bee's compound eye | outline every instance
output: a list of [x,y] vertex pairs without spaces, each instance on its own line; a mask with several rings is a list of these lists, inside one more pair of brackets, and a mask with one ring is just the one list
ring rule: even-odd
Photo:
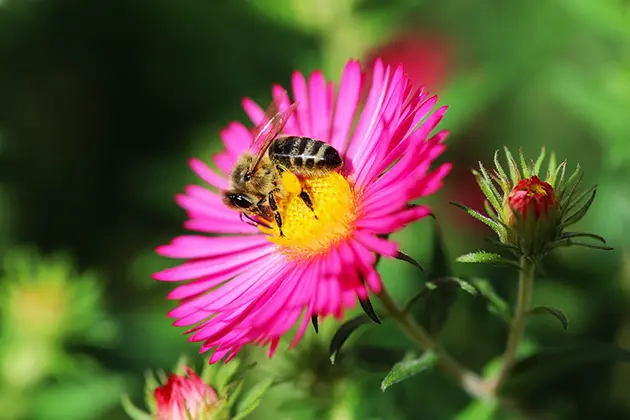
[[243,209],[246,209],[252,206],[252,202],[245,196],[240,194],[231,194],[229,197],[230,201],[236,206]]

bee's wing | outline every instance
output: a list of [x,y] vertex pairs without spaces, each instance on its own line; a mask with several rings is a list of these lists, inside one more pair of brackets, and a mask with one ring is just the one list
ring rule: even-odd
[[292,103],[288,108],[281,112],[278,111],[278,102],[274,100],[267,110],[260,124],[255,128],[252,143],[250,147],[250,151],[255,157],[250,165],[247,173],[251,175],[257,170],[262,159],[273,140],[280,134],[288,120],[297,107],[297,102]]

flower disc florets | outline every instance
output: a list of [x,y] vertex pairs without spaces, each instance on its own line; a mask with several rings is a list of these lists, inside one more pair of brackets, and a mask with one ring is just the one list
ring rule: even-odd
[[479,185],[486,197],[485,208],[487,216],[462,205],[458,205],[474,217],[488,225],[498,235],[500,243],[518,256],[524,255],[535,258],[540,258],[557,246],[581,245],[605,249],[610,248],[581,242],[575,238],[588,237],[605,243],[604,239],[596,235],[577,232],[564,232],[565,228],[576,223],[584,217],[595,197],[596,185],[582,192],[577,192],[582,179],[579,165],[569,178],[565,180],[566,160],[557,166],[553,153],[549,161],[545,181],[540,179],[541,167],[545,157],[544,148],[536,161],[526,162],[521,150],[519,154],[520,166],[505,147],[509,176],[500,164],[497,151],[494,158],[496,169],[489,171],[480,163],[479,171],[473,171]]

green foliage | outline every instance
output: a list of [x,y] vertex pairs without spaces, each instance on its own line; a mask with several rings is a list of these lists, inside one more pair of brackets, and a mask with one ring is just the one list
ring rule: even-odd
[[[120,394],[130,393],[132,402],[142,399],[142,371],[169,369],[183,350],[199,361],[198,345],[187,342],[164,315],[175,305],[164,298],[168,286],[150,279],[150,274],[174,262],[155,256],[154,247],[180,232],[184,213],[171,199],[188,184],[199,182],[185,162],[193,155],[205,159],[224,148],[218,132],[233,118],[250,124],[239,104],[243,95],[267,102],[272,82],[290,86],[291,71],[321,68],[335,80],[347,58],[363,58],[401,32],[420,42],[387,54],[394,61],[404,57],[406,69],[436,69],[446,82],[431,89],[449,109],[441,126],[451,130],[443,160],[455,164],[440,193],[426,201],[442,224],[441,244],[425,235],[426,220],[408,227],[393,238],[427,265],[427,275],[393,264],[378,267],[390,291],[459,359],[493,377],[513,313],[506,298],[515,289],[514,272],[493,265],[519,250],[505,244],[505,227],[491,217],[521,172],[542,174],[558,191],[566,210],[562,222],[574,232],[563,231],[551,245],[545,268],[551,277],[536,279],[535,300],[562,307],[571,318],[571,331],[562,334],[552,322],[532,323],[525,336],[538,353],[523,355],[504,391],[517,406],[535,409],[529,416],[565,419],[586,417],[628,418],[630,409],[625,397],[630,377],[623,367],[610,372],[601,366],[628,356],[611,345],[582,345],[555,351],[553,345],[575,340],[614,342],[629,349],[628,331],[630,202],[630,126],[627,122],[630,105],[630,33],[626,3],[614,0],[504,3],[489,1],[420,2],[409,0],[249,0],[230,2],[32,2],[5,0],[0,7],[0,63],[0,97],[0,253],[3,261],[0,300],[0,413],[12,419],[98,418],[116,420],[128,418],[118,403]],[[502,418],[492,403],[468,400],[450,381],[432,373],[412,376],[383,392],[378,389],[383,376],[371,373],[402,359],[400,351],[411,346],[388,318],[364,302],[384,325],[358,329],[336,349],[336,365],[329,365],[329,336],[322,331],[342,324],[320,317],[320,350],[311,350],[312,330],[293,351],[280,350],[270,362],[257,347],[242,352],[259,362],[253,370],[245,360],[204,367],[202,377],[233,397],[227,409],[236,409],[252,383],[264,384],[280,359],[294,364],[284,386],[271,386],[248,419],[405,419],[418,417],[471,419]],[[492,264],[455,264],[450,257],[480,249],[479,231],[444,205],[451,199],[499,234],[491,250],[496,256],[470,254],[463,259],[489,259]],[[491,200],[476,208],[469,176],[457,172],[473,166]],[[432,38],[445,38],[454,49],[446,65],[436,65],[445,48],[431,49]],[[488,166],[488,158],[503,145],[521,152]],[[533,312],[554,315],[566,329],[566,317],[552,307]],[[481,305],[506,322],[490,322]],[[149,397],[159,381],[154,377],[146,382]],[[593,253],[591,248],[614,249],[613,253]],[[580,162],[579,170],[567,169],[567,162]]]
[[393,366],[391,370],[383,380],[381,384],[381,390],[384,391],[394,384],[401,382],[413,376],[432,368],[437,363],[438,357],[435,353],[429,351],[425,353],[420,357],[416,358],[412,355],[408,355],[400,362]]
[[555,317],[561,324],[564,330],[567,330],[568,326],[568,321],[566,317],[562,311],[556,308],[551,307],[547,306],[537,306],[528,311],[529,314],[534,315],[551,315]]

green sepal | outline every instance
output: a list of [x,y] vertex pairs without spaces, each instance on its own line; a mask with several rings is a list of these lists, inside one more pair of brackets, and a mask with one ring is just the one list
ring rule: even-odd
[[240,360],[235,358],[228,363],[222,365],[215,374],[213,379],[213,383],[214,387],[219,395],[224,395],[229,385],[231,380],[234,376],[238,370],[240,366]]
[[538,306],[527,311],[528,315],[551,315],[555,317],[561,324],[564,330],[568,330],[568,321],[566,317],[562,311],[556,308],[547,306]]
[[151,371],[147,371],[145,374],[145,400],[147,405],[151,412],[156,412],[156,404],[154,394],[155,389],[161,385],[156,378],[154,373]]
[[336,360],[341,349],[349,338],[351,334],[355,332],[360,327],[367,324],[371,324],[372,320],[366,315],[359,315],[343,323],[337,330],[331,340],[329,347],[329,356],[331,364],[335,364]]
[[502,228],[501,225],[497,222],[487,217],[482,215],[478,212],[466,206],[456,202],[448,202],[463,210],[471,216],[476,219],[480,221],[488,226],[502,239],[506,236],[501,232]]
[[533,175],[534,175],[538,176],[543,162],[545,157],[546,157],[546,150],[544,146],[541,148],[541,152],[535,163],[533,165]]
[[502,265],[508,265],[520,269],[520,265],[516,262],[512,260],[507,259],[502,256],[498,254],[484,251],[479,251],[471,253],[463,254],[456,259],[457,262],[466,263],[486,263]]
[[384,391],[391,386],[404,380],[430,369],[436,364],[438,357],[434,352],[428,351],[418,358],[413,358],[413,354],[406,357],[401,361],[393,366],[391,370],[383,380],[381,384],[381,390]]
[[252,412],[256,408],[257,408],[261,401],[263,396],[274,383],[274,379],[269,379],[258,383],[251,388],[247,392],[238,403],[236,409],[236,416],[231,420],[239,420],[244,418]]
[[595,244],[588,243],[580,241],[577,241],[571,238],[568,238],[556,241],[548,245],[548,250],[551,250],[561,246],[565,247],[574,246],[579,246],[609,251],[614,249],[614,248],[606,246]]
[[121,404],[126,414],[133,420],[152,420],[153,417],[150,414],[143,411],[136,407],[131,401],[128,395],[124,395],[121,400]]
[[574,224],[578,222],[585,216],[593,202],[595,198],[597,190],[593,189],[590,197],[584,205],[562,221],[560,228],[561,229]]

